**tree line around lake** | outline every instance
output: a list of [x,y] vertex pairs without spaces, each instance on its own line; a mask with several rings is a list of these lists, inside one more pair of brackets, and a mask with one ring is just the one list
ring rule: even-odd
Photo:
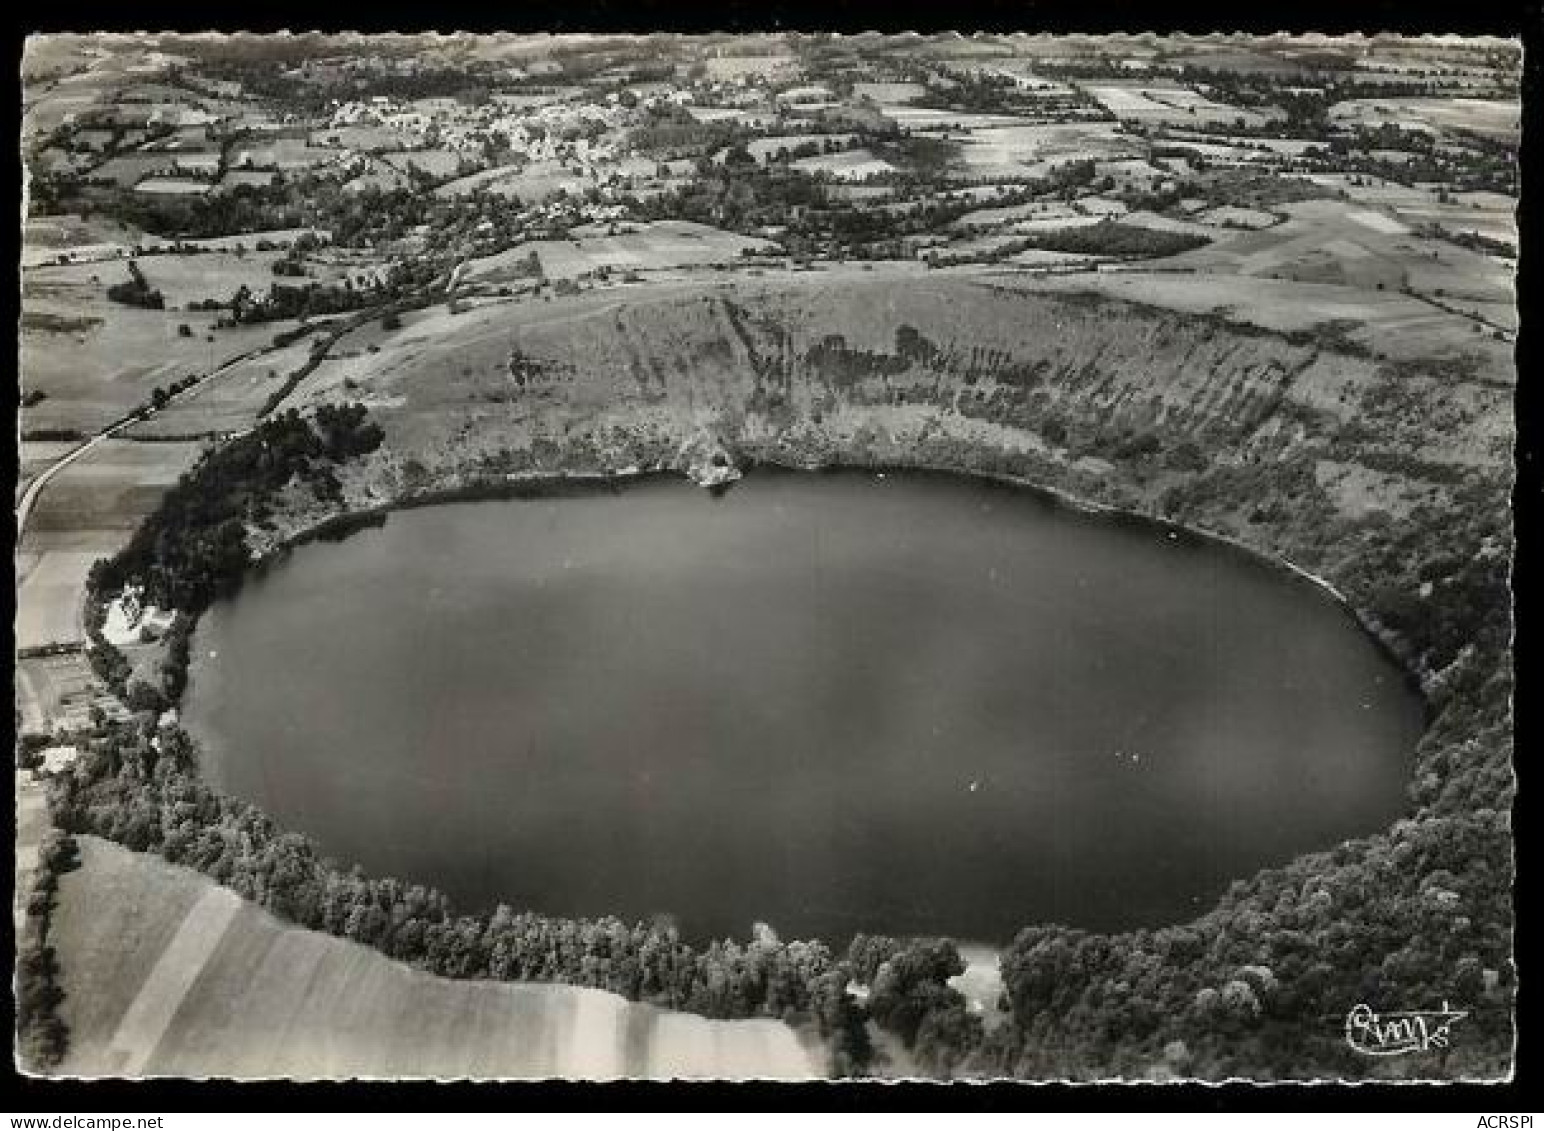
[[[238,585],[249,564],[244,525],[265,515],[275,492],[297,478],[336,502],[336,465],[374,450],[382,436],[358,405],[319,410],[313,422],[289,411],[209,455],[174,488],[119,555],[91,571],[92,606],[127,583],[144,586],[147,601],[178,610],[155,698],[134,694],[123,671],[113,686],[139,712],[128,722],[104,724],[73,769],[51,780],[51,803],[62,830],[95,834],[197,869],[290,921],[355,940],[443,976],[570,982],[716,1018],[768,1016],[815,1024],[831,1051],[831,1071],[856,1075],[876,1066],[871,1027],[891,1035],[920,1072],[1094,1078],[1121,1075],[1271,1076],[1504,1073],[1510,1055],[1515,974],[1510,960],[1511,806],[1510,530],[1504,490],[1480,471],[1443,485],[1444,504],[1418,506],[1398,521],[1379,514],[1347,519],[1333,510],[1308,469],[1184,464],[1185,474],[1159,498],[1164,516],[1198,526],[1251,507],[1260,514],[1256,538],[1334,581],[1424,683],[1432,722],[1416,753],[1408,816],[1388,830],[1235,883],[1216,908],[1191,924],[1106,935],[1054,925],[1027,926],[1002,954],[1006,1022],[988,1028],[948,982],[964,968],[955,947],[942,941],[856,938],[842,957],[820,942],[785,942],[762,930],[751,941],[688,945],[670,925],[552,918],[502,907],[490,915],[461,915],[435,890],[340,867],[248,805],[217,793],[198,776],[194,744],[180,728],[160,724],[151,709],[176,702],[185,679],[187,633],[208,602]],[[1463,1038],[1426,1061],[1370,1064],[1346,1047],[1340,1022],[1351,1007],[1436,1008],[1444,999],[1467,1011]],[[1157,435],[1156,445],[1119,444],[1107,456],[1141,481],[1176,462],[1174,437]],[[1009,467],[928,449],[915,458],[1060,482],[1053,466]],[[112,654],[94,621],[92,653]],[[865,1001],[849,992],[851,983],[869,987]]]

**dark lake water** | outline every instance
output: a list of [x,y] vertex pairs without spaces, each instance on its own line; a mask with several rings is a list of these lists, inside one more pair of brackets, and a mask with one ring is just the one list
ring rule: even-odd
[[1002,942],[1027,923],[1055,921],[1103,930],[1180,921],[1202,910],[1236,877],[1384,825],[1397,815],[1422,717],[1418,699],[1349,615],[1314,588],[1217,545],[1069,512],[1027,493],[955,477],[754,473],[720,500],[679,480],[646,480],[615,494],[447,505],[393,514],[385,528],[306,548],[205,615],[197,633],[186,721],[205,744],[207,774],[350,864],[443,887],[464,908],[509,905],[565,915],[674,916],[689,936],[745,934],[760,920],[784,934],[842,941],[857,929]]

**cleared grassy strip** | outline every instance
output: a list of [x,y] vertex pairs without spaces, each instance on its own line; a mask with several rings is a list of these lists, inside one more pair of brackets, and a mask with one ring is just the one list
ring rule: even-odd
[[241,905],[239,898],[225,889],[213,888],[202,895],[183,920],[167,948],[160,955],[140,991],[121,1020],[107,1053],[126,1075],[140,1075],[149,1062],[193,982],[221,940]]

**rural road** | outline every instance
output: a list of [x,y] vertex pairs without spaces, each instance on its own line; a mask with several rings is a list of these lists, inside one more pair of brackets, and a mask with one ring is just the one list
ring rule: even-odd
[[70,451],[38,474],[24,490],[16,508],[17,522],[17,543],[21,541],[27,521],[44,487],[60,472],[130,424],[136,422],[137,418],[129,417],[114,423]]
[[[136,423],[152,418],[160,410],[152,409],[142,415],[135,413],[124,417],[96,433],[37,474],[24,490],[16,506],[17,526],[16,540],[19,547],[28,520],[42,491],[57,474],[109,439]],[[250,350],[229,359],[196,381],[169,395],[166,402],[167,406],[204,387],[206,383],[229,371],[238,365],[277,348],[269,345]]]

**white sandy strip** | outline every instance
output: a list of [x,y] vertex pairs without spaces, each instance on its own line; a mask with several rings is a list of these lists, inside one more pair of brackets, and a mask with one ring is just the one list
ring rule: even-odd
[[227,889],[213,886],[193,906],[145,980],[133,1002],[122,1017],[107,1050],[107,1061],[115,1073],[132,1076],[141,1075],[192,985],[223,938],[233,918],[242,906],[242,899]]

